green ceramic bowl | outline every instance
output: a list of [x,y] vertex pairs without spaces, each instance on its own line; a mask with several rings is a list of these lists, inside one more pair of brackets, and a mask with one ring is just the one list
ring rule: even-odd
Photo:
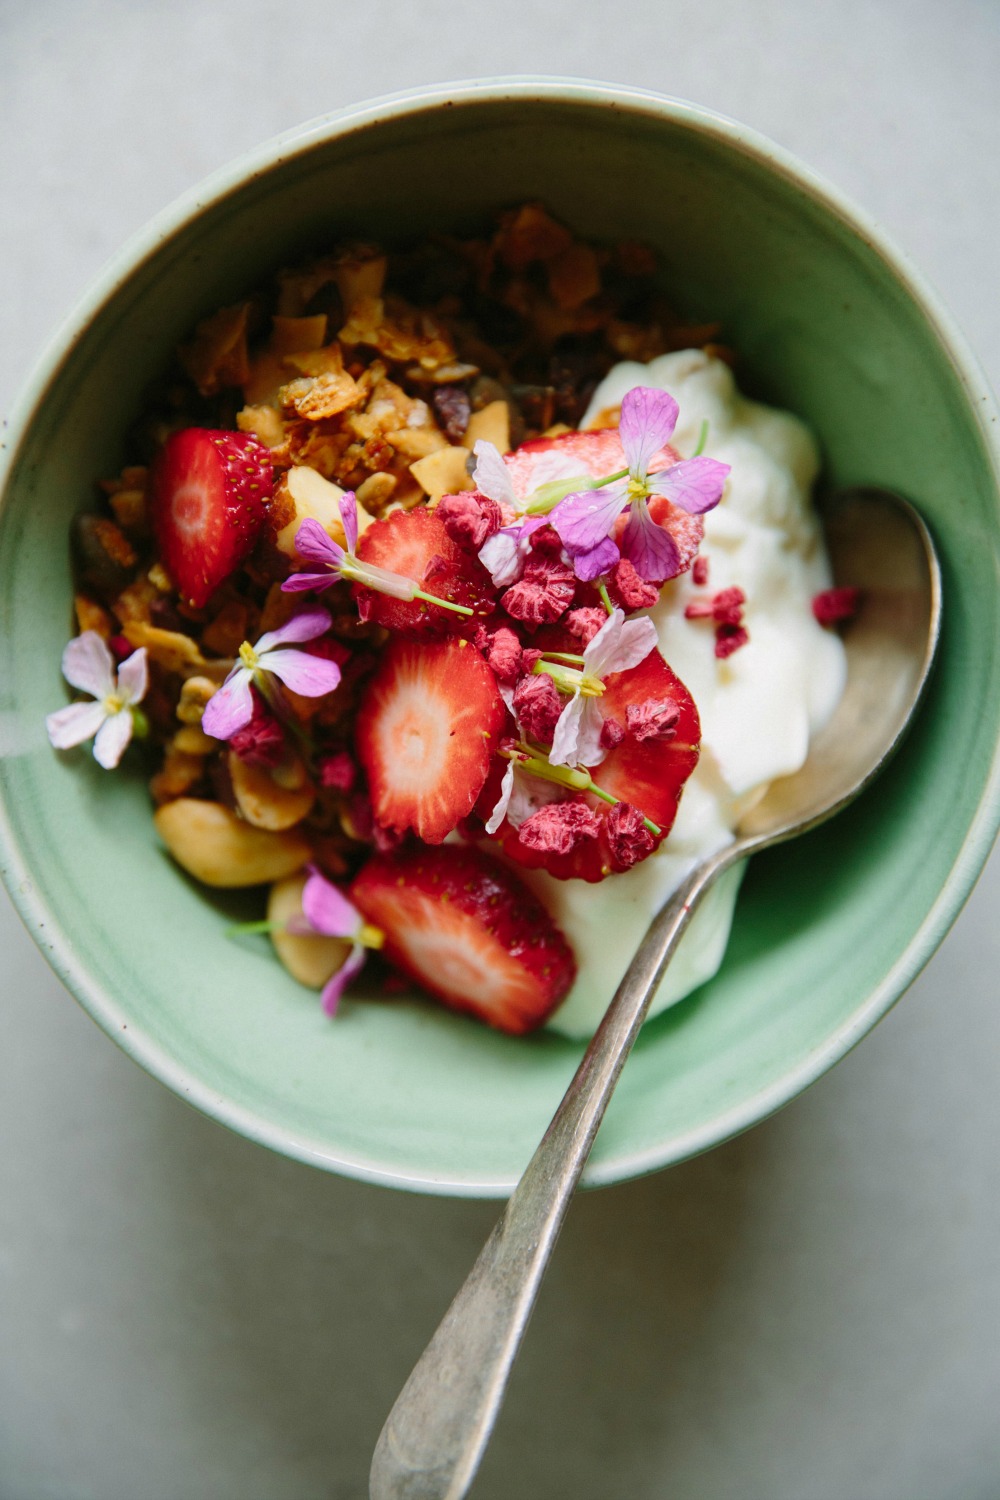
[[933,295],[865,217],[783,152],[742,127],[688,104],[604,85],[529,79],[437,88],[342,112],[264,146],[161,215],[116,258],[47,351],[11,424],[0,529],[0,720],[6,727],[0,854],[12,898],[55,970],[102,1027],[137,1061],[198,1107],[245,1135],[308,1162],[370,1180],[444,1193],[502,1195],[515,1183],[580,1058],[581,1046],[551,1035],[514,1041],[417,1000],[350,1003],[334,1026],[273,961],[266,939],[226,941],[224,905],[181,876],[158,847],[140,774],[104,774],[84,752],[58,757],[47,745],[42,719],[66,698],[58,667],[71,613],[66,537],[70,516],[91,501],[93,477],[114,473],[143,390],[193,323],[279,266],[345,235],[381,239],[481,225],[497,207],[537,197],[584,236],[644,238],[658,247],[672,300],[694,319],[721,318],[751,392],[800,413],[819,435],[832,483],[870,482],[898,489],[918,504],[937,534],[945,572],[945,626],[938,672],[916,729],[888,773],[854,808],[821,831],[757,860],[745,883],[730,949],[718,979],[645,1029],[610,1108],[585,1179],[598,1185],[648,1171],[714,1145],[784,1104],[851,1048],[898,998],[943,937],[983,865],[1000,818],[996,753],[1000,723],[1000,523],[995,409],[977,366]]

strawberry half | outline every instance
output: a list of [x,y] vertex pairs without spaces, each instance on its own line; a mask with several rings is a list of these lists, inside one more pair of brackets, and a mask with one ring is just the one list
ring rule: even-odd
[[351,898],[367,920],[385,931],[385,953],[392,962],[451,1009],[472,1015],[503,1032],[520,1035],[541,1025],[569,991],[577,970],[571,949],[543,906],[505,865],[474,848],[448,845],[433,850],[414,848],[372,858],[351,886]]
[[[571,431],[554,438],[540,438],[526,443],[504,459],[517,497],[522,500],[540,485],[553,480],[581,476],[604,477],[627,466],[617,428]],[[654,495],[649,502],[649,510],[654,521],[669,532],[679,551],[678,573],[685,571],[692,563],[704,537],[704,522],[701,516],[689,515],[664,497]],[[670,444],[650,463],[650,472],[656,472],[679,461],[681,456]],[[616,541],[624,529],[628,516],[624,512],[612,533]]]
[[[452,540],[443,523],[432,511],[422,508],[407,512],[399,510],[370,524],[358,542],[357,558],[415,580],[425,592],[475,610],[493,608],[491,579],[477,559]],[[355,584],[355,597],[369,605],[369,618],[387,629],[415,638],[438,637],[468,628],[470,617],[417,599],[408,602]]]
[[[629,733],[590,771],[594,782],[621,802],[630,804],[659,827],[660,833],[651,846],[655,849],[673,826],[683,786],[699,761],[700,723],[692,696],[655,649],[635,668],[608,676],[601,706],[604,717],[624,727],[628,722],[630,705],[634,711],[646,703],[669,704],[678,713],[670,737],[640,739]],[[584,799],[602,821],[598,838],[587,839],[566,855],[528,848],[520,840],[518,832],[505,821],[496,832],[508,857],[529,868],[543,868],[559,879],[579,878],[596,883],[622,867],[616,861],[605,829],[610,806],[591,794]],[[495,763],[478,809],[485,819],[496,802],[495,794],[488,809],[486,803],[499,785]]]
[[357,719],[357,756],[366,773],[375,817],[383,826],[403,833],[411,827],[428,844],[439,844],[473,808],[486,779],[505,712],[494,674],[478,652],[463,640],[418,643],[395,638],[383,650],[377,669],[366,686]]
[[254,435],[189,427],[170,435],[154,466],[151,483],[151,521],[163,563],[186,602],[200,609],[252,550],[264,520],[272,493],[273,473],[268,449]]

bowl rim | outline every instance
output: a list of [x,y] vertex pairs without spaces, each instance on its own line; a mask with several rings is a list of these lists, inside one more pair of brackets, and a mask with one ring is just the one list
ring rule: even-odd
[[[132,234],[95,277],[44,346],[13,405],[0,455],[0,503],[36,414],[78,338],[145,261],[202,214],[253,179],[277,169],[334,138],[448,105],[456,107],[510,100],[603,106],[680,125],[751,158],[840,221],[878,256],[920,310],[962,386],[992,467],[994,485],[1000,495],[1000,429],[996,404],[979,360],[926,278],[865,211],[813,169],[761,133],[703,105],[648,90],[578,78],[528,74],[436,84],[392,93],[316,117],[257,145],[201,180]],[[192,1105],[237,1133],[292,1158],[366,1182],[437,1195],[491,1198],[507,1196],[517,1180],[473,1173],[438,1176],[395,1167],[357,1153],[334,1153],[321,1140],[266,1120],[196,1078],[130,1022],[111,993],[79,966],[59,919],[38,894],[0,794],[0,872],[17,912],[53,970],[96,1023],[138,1064]],[[998,736],[984,791],[952,868],[930,910],[889,972],[849,1017],[792,1069],[732,1108],[658,1146],[590,1162],[583,1177],[584,1186],[603,1186],[640,1176],[684,1160],[725,1141],[771,1115],[815,1082],[881,1020],[927,963],[958,916],[988,858],[1000,821],[1000,740]]]

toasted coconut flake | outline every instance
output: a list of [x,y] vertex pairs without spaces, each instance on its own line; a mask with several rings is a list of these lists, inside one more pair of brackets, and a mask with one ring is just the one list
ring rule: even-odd
[[243,385],[249,376],[246,333],[249,302],[223,309],[197,325],[193,342],[178,349],[178,357],[184,369],[204,396],[214,395],[224,388]]

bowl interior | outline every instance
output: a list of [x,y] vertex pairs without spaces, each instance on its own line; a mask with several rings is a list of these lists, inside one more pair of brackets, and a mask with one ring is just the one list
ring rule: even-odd
[[265,937],[228,942],[221,932],[231,911],[258,914],[252,897],[209,897],[178,873],[156,844],[143,777],[135,770],[108,777],[84,754],[56,756],[45,741],[43,715],[65,700],[58,666],[69,619],[68,521],[123,460],[123,434],[141,409],[143,389],[196,321],[284,264],[352,235],[397,242],[433,230],[482,228],[497,208],[536,197],[585,236],[645,238],[661,251],[664,286],[685,316],[722,319],[744,389],[801,414],[819,435],[831,484],[870,482],[898,489],[921,507],[940,545],[945,577],[945,624],[939,664],[920,723],[891,769],[855,807],[823,830],[757,860],[745,883],[730,951],[716,981],[646,1028],[615,1096],[587,1174],[593,1184],[627,1176],[708,1146],[780,1105],[837,1058],[885,1012],[944,934],[988,850],[996,819],[993,773],[1000,703],[997,479],[981,392],[963,354],[896,267],[839,204],[755,138],[690,108],[586,87],[495,87],[388,106],[279,144],[211,191],[207,204],[174,209],[113,266],[72,334],[36,376],[0,517],[1,708],[5,878],[43,949],[74,992],[126,1049],[194,1103],[267,1144],[340,1171],[447,1192],[502,1193],[517,1179],[574,1069],[582,1048],[553,1035],[513,1041],[416,1000],[348,1003],[335,1026],[273,960]]

